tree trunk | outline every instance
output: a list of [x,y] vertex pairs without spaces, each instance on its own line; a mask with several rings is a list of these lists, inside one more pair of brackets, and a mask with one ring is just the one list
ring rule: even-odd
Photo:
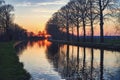
[[6,40],[10,40],[9,28],[9,24],[8,20],[5,20],[5,23],[6,27],[5,25],[6,35]]
[[69,25],[67,20],[67,41],[69,41]]
[[94,34],[93,25],[93,21],[91,21],[91,42],[94,42]]
[[92,5],[92,0],[90,2],[90,15],[91,27],[91,42],[94,42],[94,38],[93,35],[94,37],[94,33],[93,22],[93,16],[92,9],[93,3]]
[[101,0],[99,0],[100,13],[100,42],[103,43],[104,41],[104,35],[103,26],[104,24],[103,19],[103,15],[102,4]]
[[85,29],[86,26],[84,18],[83,20],[83,32],[84,30],[83,34],[84,32],[83,37],[83,42],[86,42],[86,27]]
[[73,38],[74,34],[74,28],[72,26],[72,41],[74,40],[74,36]]
[[77,18],[77,40],[79,43],[79,22]]
[[67,21],[66,22],[67,34],[67,41],[69,41],[69,24],[68,20],[69,22],[68,15],[68,11],[66,11]]

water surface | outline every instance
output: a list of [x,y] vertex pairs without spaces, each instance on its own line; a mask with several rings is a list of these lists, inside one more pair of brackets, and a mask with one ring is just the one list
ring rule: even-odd
[[29,42],[25,42],[21,44],[16,48],[20,61],[21,62],[24,64],[24,68],[31,74],[33,80],[120,80],[120,75],[119,77],[120,71],[120,52],[110,51],[98,49],[88,48],[76,46],[59,44],[55,43],[51,43],[46,40],[41,40],[43,41]]

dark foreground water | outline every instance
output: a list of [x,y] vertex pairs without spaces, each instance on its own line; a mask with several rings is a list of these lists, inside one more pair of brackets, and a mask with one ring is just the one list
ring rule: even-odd
[[59,44],[51,43],[46,40],[42,40],[44,41],[31,42],[27,42],[23,43],[16,47],[16,51],[17,50],[20,62],[23,62],[24,66],[25,69],[31,74],[32,78],[32,80],[120,80],[120,52],[102,50],[98,49],[88,48],[76,46]]

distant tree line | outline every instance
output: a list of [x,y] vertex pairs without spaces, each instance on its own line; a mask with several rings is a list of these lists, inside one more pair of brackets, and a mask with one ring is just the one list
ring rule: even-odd
[[4,41],[15,40],[20,40],[28,38],[27,37],[27,31],[19,26],[18,24],[13,23],[14,15],[14,7],[12,5],[4,3],[6,2],[2,0],[0,0],[0,41]]
[[[118,24],[120,20],[115,17],[118,16],[120,17],[118,14],[120,14],[120,5],[119,7],[120,1],[118,0],[70,0],[67,5],[64,6],[59,10],[55,13],[53,15],[49,20],[47,23],[46,27],[46,31],[50,34],[56,38],[60,37],[60,40],[62,36],[64,39],[66,35],[66,38],[69,42],[71,39],[71,35],[74,35],[76,31],[77,39],[77,41],[80,41],[87,42],[87,29],[89,26],[90,30],[89,34],[90,36],[90,42],[94,42],[94,38],[95,34],[94,30],[94,26],[99,24],[100,34],[100,42],[103,43],[104,41],[104,28],[105,20],[108,20],[108,18],[110,18],[109,21],[112,17],[112,19],[114,18]],[[116,28],[118,34],[120,31],[120,26],[118,26]],[[79,37],[82,35],[84,37]]]

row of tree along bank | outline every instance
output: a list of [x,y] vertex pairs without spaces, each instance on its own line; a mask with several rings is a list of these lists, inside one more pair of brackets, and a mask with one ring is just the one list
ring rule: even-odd
[[11,41],[14,41],[19,40],[23,40],[28,39],[27,31],[26,30],[22,28],[18,25],[14,23],[13,22],[13,15],[14,7],[12,5],[4,3],[6,2],[2,0],[0,0],[0,80],[30,80],[31,76],[30,75],[27,71],[23,69],[23,64],[19,62],[19,59],[17,55],[13,46],[14,42]]
[[87,43],[79,42],[66,41],[60,40],[48,40],[55,43],[59,43],[63,44],[72,45],[79,46],[92,48],[101,49],[113,51],[120,51],[120,45],[118,44],[119,45],[115,44],[110,43],[112,44],[108,43],[97,43],[85,42]]
[[[71,0],[68,4],[64,6],[57,12],[53,14],[53,15],[47,23],[46,27],[46,31],[52,36],[52,39],[59,40],[73,41],[82,42],[97,42],[104,43],[108,41],[105,39],[104,26],[109,19],[110,23],[115,21],[115,25],[114,30],[115,28],[115,33],[113,34],[118,35],[115,39],[118,41],[119,40],[120,30],[119,21],[120,23],[120,0]],[[99,34],[100,34],[99,38],[96,38],[95,35],[95,26],[99,27]],[[88,32],[88,28],[90,29]],[[111,39],[113,39],[112,37]],[[75,36],[76,35],[78,36]]]
[[19,40],[19,41],[22,40],[37,40],[45,38],[44,35],[39,35],[41,34],[37,35],[33,35],[35,34],[33,32],[29,32],[25,29],[18,25],[19,24],[14,23],[14,19],[13,21],[14,17],[14,7],[12,5],[4,3],[6,2],[2,0],[0,0],[0,41],[7,41],[16,40],[14,41]]
[[13,24],[14,13],[13,15],[14,11],[14,7],[12,5],[4,3],[6,2],[2,0],[0,0],[0,41],[4,41],[17,40],[26,39],[27,37],[27,30],[24,29],[18,25],[14,23]]

